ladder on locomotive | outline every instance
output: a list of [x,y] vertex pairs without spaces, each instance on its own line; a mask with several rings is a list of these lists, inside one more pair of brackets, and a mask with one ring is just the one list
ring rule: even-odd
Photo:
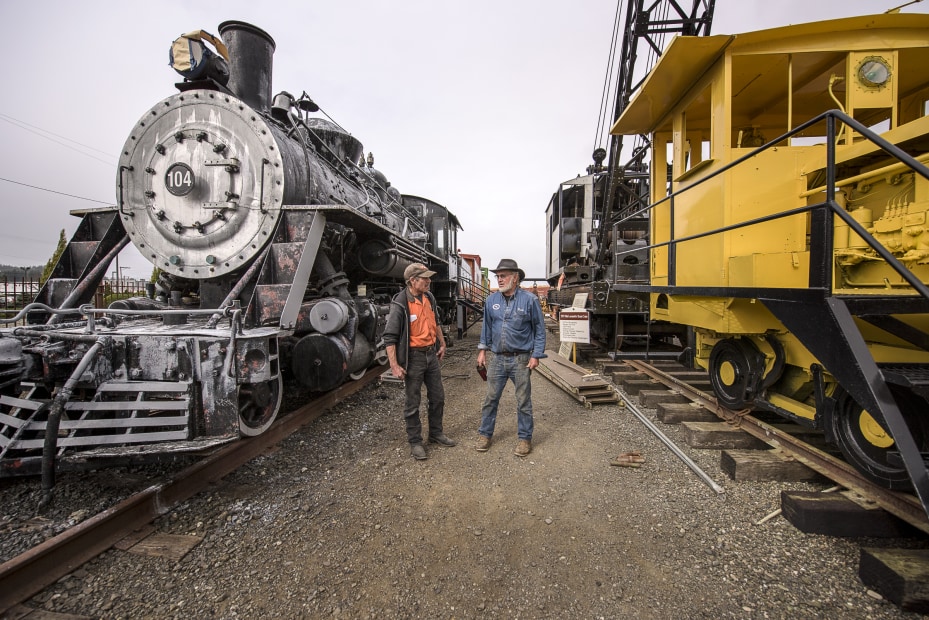
[[[113,208],[89,211],[71,211],[75,215],[82,215],[82,220],[57,261],[48,278],[42,285],[34,301],[55,308],[65,307],[76,308],[91,301],[104,277],[110,262],[129,239],[121,222],[117,210]],[[30,311],[27,322],[31,324],[46,323],[49,319],[49,314],[41,311]]]

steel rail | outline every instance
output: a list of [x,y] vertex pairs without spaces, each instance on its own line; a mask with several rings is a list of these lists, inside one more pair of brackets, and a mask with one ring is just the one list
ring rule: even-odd
[[360,380],[349,382],[279,419],[263,434],[231,443],[180,472],[170,480],[150,487],[125,499],[115,506],[100,513],[0,565],[0,614],[21,603],[108,549],[127,535],[149,523],[201,491],[319,417],[327,410],[345,398],[359,391],[379,377],[388,366],[371,368]]
[[777,428],[743,412],[736,412],[719,405],[715,398],[650,365],[637,360],[626,360],[627,364],[668,386],[678,390],[685,396],[715,414],[723,420],[738,427],[767,444],[782,451],[803,464],[846,488],[874,502],[885,510],[924,532],[929,533],[929,520],[920,502],[912,495],[883,488],[865,478],[849,464],[813,447]]

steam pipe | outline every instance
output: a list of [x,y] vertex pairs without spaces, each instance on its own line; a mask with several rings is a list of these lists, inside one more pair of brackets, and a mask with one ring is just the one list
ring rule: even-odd
[[42,461],[42,487],[45,494],[40,502],[40,507],[47,505],[51,499],[51,491],[55,483],[55,460],[58,447],[57,442],[61,418],[65,405],[70,398],[74,390],[89,366],[104,346],[109,344],[110,337],[101,337],[87,351],[67,381],[58,392],[50,409],[45,431],[45,437]]

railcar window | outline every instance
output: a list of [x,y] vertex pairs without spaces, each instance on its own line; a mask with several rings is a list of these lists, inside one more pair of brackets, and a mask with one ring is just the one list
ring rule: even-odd
[[443,254],[446,249],[446,218],[437,216],[432,219],[432,237],[434,245],[433,250],[435,254]]
[[[731,123],[733,148],[756,148],[810,119],[828,110],[845,107],[846,93],[846,53],[833,51],[790,54],[757,54],[733,57],[731,76],[732,110]],[[796,146],[823,143],[825,138],[825,123],[809,128],[790,142]]]
[[684,140],[682,152],[683,159],[680,173],[682,174],[692,169],[702,162],[712,158],[712,100],[711,85],[707,85],[690,103],[683,112],[681,125],[681,129]]
[[904,124],[929,115],[929,49],[924,46],[899,50],[898,55],[899,70],[897,72],[900,78],[899,93],[899,123]]

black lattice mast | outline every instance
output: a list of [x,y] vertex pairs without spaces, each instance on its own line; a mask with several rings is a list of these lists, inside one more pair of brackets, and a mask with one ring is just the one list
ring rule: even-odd
[[[628,0],[620,56],[613,117],[607,128],[619,118],[644,79],[658,60],[665,46],[665,40],[669,35],[708,36],[710,32],[715,4],[715,0],[693,0],[688,11],[676,0],[650,0],[646,8],[646,0]],[[644,162],[651,146],[648,136],[640,135],[635,138],[629,158],[623,165],[619,164],[623,146],[623,136],[610,136],[607,191],[598,237],[596,262],[602,266],[606,234],[614,218],[625,216],[642,208],[641,200],[648,197],[629,189],[622,181],[635,178],[647,180],[648,176]],[[644,65],[637,67],[640,41],[646,45]],[[642,78],[634,83],[634,72],[638,67]]]

